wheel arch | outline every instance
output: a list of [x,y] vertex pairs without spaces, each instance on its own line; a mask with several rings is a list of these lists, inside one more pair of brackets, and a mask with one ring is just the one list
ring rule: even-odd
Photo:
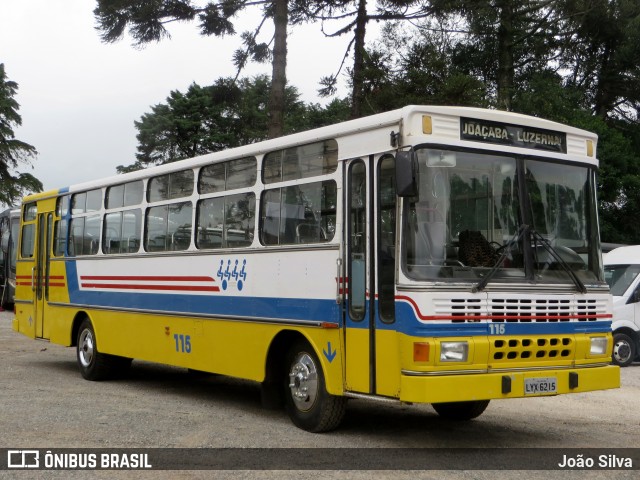
[[[82,323],[85,319],[89,319],[91,321],[89,314],[85,311],[78,311],[75,315],[72,323],[71,334],[71,341],[70,346],[75,347],[77,346],[78,336],[79,330]],[[93,328],[96,328],[92,321]]]
[[277,381],[279,372],[285,367],[284,363],[288,351],[295,342],[299,340],[304,340],[313,346],[313,342],[299,331],[286,329],[278,332],[271,342],[268,348],[265,363],[264,382]]
[[[314,341],[300,331],[292,329],[286,329],[280,331],[273,337],[267,351],[264,368],[264,376],[261,385],[261,397],[262,403],[265,408],[281,408],[284,404],[284,398],[281,383],[284,373],[287,367],[286,362],[287,355],[292,346],[298,341],[306,341],[316,353],[319,357],[320,354]],[[321,361],[320,367],[324,368]]]

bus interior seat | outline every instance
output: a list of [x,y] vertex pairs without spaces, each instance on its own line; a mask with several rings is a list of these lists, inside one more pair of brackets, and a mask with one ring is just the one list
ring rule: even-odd
[[303,223],[296,226],[296,243],[304,244],[305,243],[316,243],[319,241],[326,241],[327,237],[326,233],[323,228],[315,224]]

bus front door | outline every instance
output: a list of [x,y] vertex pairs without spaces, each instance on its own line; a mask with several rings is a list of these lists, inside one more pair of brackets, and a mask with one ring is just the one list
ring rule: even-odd
[[369,229],[370,207],[369,195],[370,187],[370,166],[363,159],[356,159],[348,162],[346,166],[347,174],[345,218],[345,273],[346,277],[343,282],[345,295],[345,337],[346,389],[354,392],[373,393],[375,369],[372,360],[375,353],[371,339],[374,334],[373,325],[370,320],[370,283],[369,279],[372,274],[369,263],[370,249],[370,233]]
[[346,387],[348,391],[368,394],[393,395],[398,392],[397,377],[397,349],[394,325],[395,244],[395,183],[393,178],[395,161],[392,155],[350,160],[346,165],[345,246],[343,290],[345,294],[345,369]]

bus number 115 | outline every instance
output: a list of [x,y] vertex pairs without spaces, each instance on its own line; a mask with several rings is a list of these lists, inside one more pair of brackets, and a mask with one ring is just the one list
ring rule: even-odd
[[190,335],[174,334],[175,348],[177,352],[186,353],[191,353],[191,344]]

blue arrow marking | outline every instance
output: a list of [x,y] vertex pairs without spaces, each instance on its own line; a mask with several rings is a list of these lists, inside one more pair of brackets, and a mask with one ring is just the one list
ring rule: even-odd
[[328,342],[328,346],[326,350],[323,350],[323,353],[329,362],[331,363],[336,356],[337,354],[337,350],[332,350],[331,346],[331,342]]

